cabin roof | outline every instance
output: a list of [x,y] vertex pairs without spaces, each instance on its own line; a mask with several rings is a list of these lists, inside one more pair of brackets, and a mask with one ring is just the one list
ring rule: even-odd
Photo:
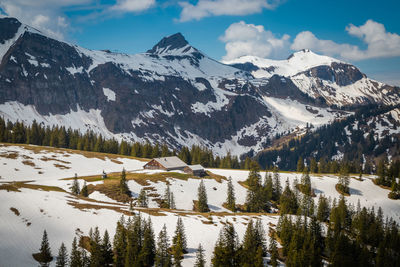
[[204,170],[203,166],[199,164],[195,165],[190,165],[188,166],[191,170],[196,171],[200,170]]
[[173,168],[180,168],[185,167],[188,165],[176,156],[172,156],[170,157],[165,157],[155,158],[153,159],[159,163],[159,164],[168,169]]

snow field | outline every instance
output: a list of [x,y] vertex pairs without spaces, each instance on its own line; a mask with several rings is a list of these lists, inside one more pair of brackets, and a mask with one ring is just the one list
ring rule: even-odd
[[[129,210],[129,205],[116,202],[98,191],[89,194],[92,201],[74,198],[70,193],[36,190],[23,188],[18,192],[0,190],[0,232],[3,242],[0,242],[0,252],[1,266],[31,266],[36,264],[31,255],[39,250],[43,229],[47,230],[53,255],[57,253],[60,244],[64,241],[69,251],[77,227],[86,236],[90,228],[98,226],[102,234],[106,228],[112,237],[115,232],[115,227],[122,214],[117,209]],[[166,216],[149,215],[145,210],[140,211],[144,218],[151,217],[156,237],[165,223],[171,241],[176,225],[178,214],[182,217],[188,240],[189,253],[185,255],[182,266],[193,266],[197,247],[200,242],[204,248],[207,260],[210,264],[212,252],[220,230],[227,221],[233,223],[240,239],[242,240],[249,218],[254,216],[237,215],[226,211],[221,205],[226,199],[227,181],[218,182],[212,179],[203,179],[206,188],[210,209],[215,213],[207,217],[192,212],[193,200],[197,200],[197,189],[201,179],[195,178],[183,179],[167,178],[174,196],[177,210],[169,212],[159,211]],[[73,176],[75,172],[80,176],[100,174],[103,169],[107,172],[121,171],[123,166],[129,171],[141,173],[156,173],[161,171],[141,169],[145,162],[127,158],[118,158],[119,164],[108,159],[88,158],[78,152],[39,151],[35,154],[33,150],[13,145],[8,146],[2,145],[0,149],[0,155],[19,152],[16,158],[0,157],[1,177],[0,182],[23,181],[32,181],[36,184],[61,187],[68,192],[72,181],[59,179]],[[400,221],[400,202],[387,198],[388,190],[375,186],[368,177],[363,182],[352,179],[350,185],[351,196],[345,199],[355,206],[360,198],[361,206],[374,207],[376,211],[381,205],[385,216],[392,216],[395,220]],[[213,173],[232,178],[237,204],[245,203],[246,189],[238,183],[247,179],[248,171],[241,170],[209,169]],[[311,182],[317,196],[323,194],[332,198],[340,198],[335,188],[337,177],[330,175],[311,175]],[[280,179],[283,188],[287,178],[292,186],[296,177],[300,183],[301,174],[293,173],[280,173]],[[277,224],[279,216],[262,215],[261,220],[267,233],[270,224]],[[167,183],[149,181],[149,186],[154,188],[154,192],[163,197]],[[127,184],[135,197],[143,186],[130,179]],[[32,166],[21,163],[27,158],[42,169],[37,170]],[[75,202],[87,205],[82,209],[78,209],[68,203]],[[68,162],[64,163],[51,160],[46,161],[40,160],[44,156]],[[69,169],[62,169],[54,167],[54,162],[71,167]],[[16,208],[20,214],[18,216],[9,208]],[[150,207],[158,207],[154,201],[150,201]],[[102,183],[103,181],[87,183],[90,184]],[[79,178],[79,184],[83,185],[83,180]],[[260,173],[264,179],[265,173]],[[44,171],[38,175],[37,171]]]

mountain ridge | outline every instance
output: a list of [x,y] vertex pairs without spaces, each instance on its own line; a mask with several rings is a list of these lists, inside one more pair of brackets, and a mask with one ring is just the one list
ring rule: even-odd
[[[0,51],[4,51],[0,68],[0,115],[13,121],[19,120],[29,124],[34,120],[47,125],[62,125],[84,131],[92,130],[107,137],[132,141],[165,143],[172,149],[195,144],[209,148],[217,154],[223,155],[229,152],[235,155],[261,151],[275,135],[302,131],[307,124],[323,125],[350,114],[354,105],[399,103],[398,88],[375,82],[364,77],[360,78],[358,72],[350,65],[334,62],[329,66],[319,65],[292,76],[286,76],[275,74],[268,78],[256,78],[251,71],[220,63],[191,46],[180,33],[165,37],[147,52],[133,55],[91,50],[56,40],[29,28],[25,31],[26,25],[21,24],[18,28],[14,26],[14,32],[0,37]],[[0,18],[0,27],[7,27],[13,20]],[[347,107],[348,111],[338,110],[337,106]],[[329,77],[332,73],[336,75],[334,81]],[[346,87],[351,87],[348,94]],[[348,70],[354,70],[353,75]]]

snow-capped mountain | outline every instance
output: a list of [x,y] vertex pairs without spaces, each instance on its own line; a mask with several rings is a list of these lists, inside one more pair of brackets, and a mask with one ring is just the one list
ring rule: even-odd
[[366,102],[390,105],[394,105],[399,103],[399,88],[387,85],[368,78],[362,73],[355,66],[333,58],[316,54],[309,50],[305,49],[295,53],[290,56],[285,60],[274,60],[261,58],[253,56],[244,56],[233,60],[227,61],[225,63],[250,72],[255,78],[264,79],[269,79],[275,75],[282,76],[291,80],[297,88],[312,98],[321,100],[329,105],[346,106],[365,104]]
[[180,33],[166,37],[145,53],[130,55],[105,51],[95,51],[50,38],[13,18],[0,18],[0,115],[13,121],[20,120],[30,124],[34,119],[46,125],[62,125],[83,131],[92,130],[110,138],[166,143],[172,148],[196,144],[208,147],[218,154],[225,154],[229,151],[237,155],[251,151],[258,151],[264,148],[268,140],[277,134],[297,130],[311,123],[316,126],[329,123],[338,117],[347,116],[347,112],[335,110],[333,106],[350,106],[373,102],[386,104],[399,103],[399,88],[389,86],[370,80],[351,65],[307,51],[296,53],[286,61],[254,60],[250,62],[244,59],[240,64],[228,65],[212,59],[189,44]]

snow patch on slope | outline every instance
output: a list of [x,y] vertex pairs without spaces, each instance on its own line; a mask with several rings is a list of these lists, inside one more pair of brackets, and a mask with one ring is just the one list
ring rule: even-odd
[[103,88],[103,92],[106,97],[107,97],[107,101],[115,101],[116,99],[116,95],[114,91],[108,88]]
[[82,110],[78,105],[76,111],[72,110],[68,113],[63,115],[59,114],[41,115],[33,105],[24,105],[15,101],[11,101],[0,105],[0,116],[3,116],[5,120],[9,120],[13,122],[22,121],[26,124],[30,125],[35,119],[37,123],[42,123],[45,125],[54,125],[63,126],[67,128],[78,129],[83,133],[89,130],[91,130],[102,135],[106,138],[118,137],[109,131],[106,126],[100,110],[96,109],[91,109],[88,111]]

